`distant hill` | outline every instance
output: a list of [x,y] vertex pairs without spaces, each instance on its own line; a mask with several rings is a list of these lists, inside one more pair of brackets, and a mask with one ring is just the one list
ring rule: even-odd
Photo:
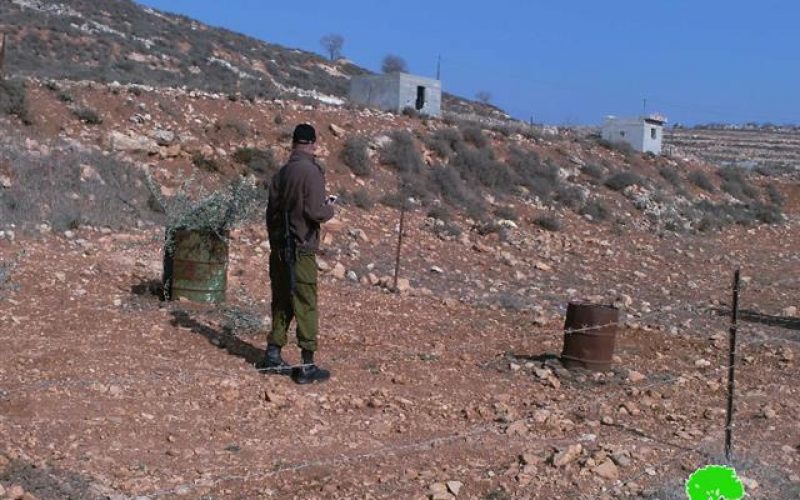
[[768,175],[800,171],[800,130],[793,128],[738,128],[720,126],[712,128],[699,127],[690,129],[678,128],[666,130],[664,143],[671,152],[696,156],[708,162],[722,166],[737,166],[755,170]]
[[[40,0],[4,0],[0,13],[0,29],[9,36],[6,66],[6,73],[43,78],[131,83],[163,87],[181,87],[227,93],[240,93],[246,97],[309,97],[340,104],[347,93],[349,77],[369,72],[347,61],[332,63],[316,54],[265,42],[224,29],[211,27],[184,16],[163,13],[128,0],[66,0],[59,2]],[[448,94],[444,96],[445,112],[505,118],[506,114],[496,108]]]

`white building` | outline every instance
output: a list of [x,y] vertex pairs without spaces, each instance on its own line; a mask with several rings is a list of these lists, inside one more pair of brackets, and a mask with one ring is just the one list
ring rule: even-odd
[[607,116],[602,128],[602,138],[608,142],[617,143],[627,143],[640,152],[649,152],[660,155],[662,150],[663,127],[667,120],[661,115],[651,115],[633,118],[619,118],[612,116]]
[[401,112],[406,108],[410,108],[427,115],[437,117],[441,116],[441,110],[442,88],[439,80],[403,73],[354,76],[351,80],[349,98],[351,103],[397,113]]

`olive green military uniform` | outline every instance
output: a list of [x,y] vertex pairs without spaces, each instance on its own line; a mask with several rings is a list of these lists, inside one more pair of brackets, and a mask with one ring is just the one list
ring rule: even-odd
[[[324,171],[311,154],[295,149],[288,162],[274,177],[271,183],[267,213],[267,223],[271,247],[270,264],[270,275],[272,294],[272,327],[267,339],[268,343],[282,347],[287,344],[287,331],[292,320],[296,320],[298,345],[304,350],[317,351],[318,318],[317,299],[317,271],[315,254],[319,247],[320,225],[334,217],[334,208],[325,202],[326,196]],[[294,249],[294,280],[292,280],[292,264],[286,256]]]
[[283,260],[279,252],[273,251],[270,256],[270,277],[272,289],[272,300],[271,304],[272,318],[272,327],[268,337],[268,343],[280,346],[285,346],[287,342],[287,332],[292,319],[296,319],[298,345],[303,349],[317,351],[318,318],[317,303],[317,268],[314,254],[297,252],[295,267],[295,291],[291,293],[291,280],[289,267]]

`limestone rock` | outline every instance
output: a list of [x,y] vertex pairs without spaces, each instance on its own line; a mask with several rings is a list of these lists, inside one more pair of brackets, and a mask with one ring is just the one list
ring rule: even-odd
[[167,130],[159,129],[155,129],[150,133],[151,138],[156,141],[157,146],[169,146],[173,144],[176,138],[175,133],[171,131]]
[[404,293],[410,291],[411,289],[410,281],[408,279],[404,278],[399,278],[397,284],[397,291],[401,293]]
[[557,451],[552,457],[552,464],[556,467],[563,467],[576,460],[581,455],[583,448],[581,444],[574,444],[563,450]]
[[601,463],[601,464],[594,468],[593,472],[604,479],[615,480],[619,478],[619,471],[617,467],[611,459],[607,459]]
[[449,481],[446,483],[448,491],[454,495],[454,496],[458,496],[460,491],[463,487],[463,483],[459,481]]
[[329,128],[332,134],[336,137],[340,137],[344,136],[346,132],[345,129],[339,126],[334,124],[329,124]]
[[337,262],[334,267],[331,273],[334,278],[342,280],[345,279],[346,275],[346,269],[341,263]]
[[159,152],[158,144],[153,140],[147,137],[139,135],[127,135],[113,130],[108,136],[108,144],[112,150],[133,153],[142,153],[155,154]]

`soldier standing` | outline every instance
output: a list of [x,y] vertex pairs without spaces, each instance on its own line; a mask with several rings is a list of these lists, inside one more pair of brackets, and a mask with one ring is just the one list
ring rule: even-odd
[[[270,186],[267,213],[267,225],[271,249],[269,267],[272,296],[272,327],[267,339],[266,356],[257,368],[273,373],[290,374],[296,383],[303,384],[326,381],[330,376],[330,372],[316,365],[313,357],[318,348],[317,271],[315,255],[319,247],[320,225],[334,217],[333,197],[326,197],[324,169],[315,161],[316,131],[310,124],[300,124],[294,129],[292,150],[289,160],[273,178]],[[296,322],[297,342],[301,349],[302,365],[292,369],[281,357],[281,348],[287,344],[287,332],[293,317]]]

